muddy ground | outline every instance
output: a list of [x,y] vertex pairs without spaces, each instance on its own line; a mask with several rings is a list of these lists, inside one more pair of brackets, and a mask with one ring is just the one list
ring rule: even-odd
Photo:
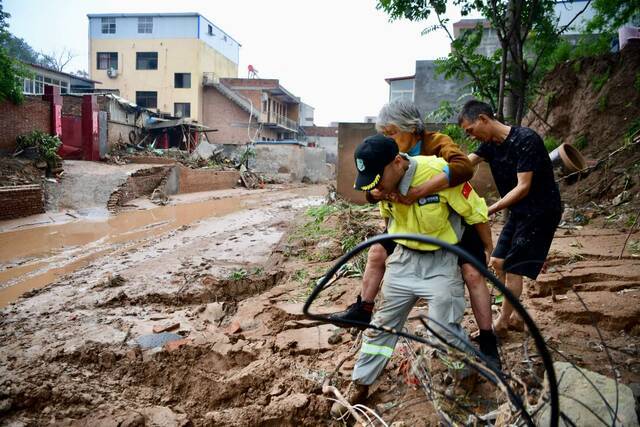
[[[213,216],[196,216],[176,223],[176,216],[137,226],[130,237],[98,239],[95,256],[44,287],[35,289],[0,311],[0,423],[4,425],[101,425],[108,426],[177,425],[341,425],[329,417],[330,400],[320,392],[322,381],[352,349],[357,337],[347,330],[306,320],[300,310],[313,285],[351,242],[344,235],[356,238],[380,226],[375,209],[362,210],[328,209],[325,215],[307,216],[306,209],[322,202],[324,188],[306,187],[299,189],[241,195],[235,209]],[[568,224],[557,232],[547,270],[536,283],[527,283],[524,302],[548,341],[558,352],[554,358],[568,357],[579,365],[612,377],[611,367],[590,318],[596,319],[623,383],[640,383],[640,325],[640,263],[635,242],[617,259],[627,234],[623,229],[604,228],[595,221],[584,227]],[[438,423],[433,408],[406,372],[406,351],[397,351],[367,403],[389,422],[401,421],[419,426]],[[512,331],[500,344],[506,366],[515,371],[527,364],[539,368],[540,363],[525,332]],[[319,298],[315,309],[323,312],[338,311],[356,299],[360,278],[349,278],[338,281]],[[82,256],[68,248],[11,260],[12,269],[35,262]],[[333,383],[345,390],[354,358],[344,364]],[[470,307],[464,321],[469,332],[475,329]],[[577,290],[590,311],[585,310],[572,290]],[[356,230],[352,218],[361,218],[365,225]],[[629,237],[632,243],[640,240],[639,231]],[[499,233],[500,223],[495,223],[492,231]],[[414,312],[423,313],[427,308],[421,305]],[[409,330],[420,327],[414,321]]]

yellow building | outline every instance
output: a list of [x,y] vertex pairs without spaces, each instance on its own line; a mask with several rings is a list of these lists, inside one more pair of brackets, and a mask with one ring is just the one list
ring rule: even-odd
[[240,44],[206,18],[196,13],[166,13],[162,14],[89,14],[89,67],[91,78],[102,83],[96,85],[96,89],[117,89],[121,97],[131,100],[140,106],[202,121],[203,101],[203,79],[237,77]]

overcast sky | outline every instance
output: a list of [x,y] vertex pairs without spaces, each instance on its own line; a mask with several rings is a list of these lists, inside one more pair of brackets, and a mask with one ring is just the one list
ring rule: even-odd
[[[258,70],[260,78],[277,78],[285,88],[315,108],[316,125],[326,125],[335,121],[360,122],[367,116],[374,116],[388,99],[388,86],[384,78],[414,74],[416,59],[433,59],[444,56],[449,52],[449,41],[442,31],[421,37],[421,31],[433,22],[412,23],[404,20],[391,23],[383,12],[377,10],[375,0],[150,0],[3,0],[4,9],[12,15],[9,21],[11,33],[25,39],[37,51],[50,52],[68,48],[78,55],[65,71],[88,69],[88,13],[135,12],[199,12],[241,43],[239,77],[246,76],[248,63]],[[452,23],[461,17],[450,7]]]

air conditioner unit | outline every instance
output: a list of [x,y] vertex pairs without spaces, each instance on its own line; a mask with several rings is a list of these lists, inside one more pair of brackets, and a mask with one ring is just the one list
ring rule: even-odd
[[114,68],[109,68],[107,71],[107,73],[108,77],[112,78],[116,78],[118,74],[118,70]]

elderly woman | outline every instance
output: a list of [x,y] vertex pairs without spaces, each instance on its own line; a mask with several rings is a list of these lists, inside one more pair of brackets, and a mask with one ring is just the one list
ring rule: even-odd
[[[394,194],[394,200],[406,204],[411,204],[423,197],[434,194],[446,188],[461,185],[473,177],[473,168],[466,154],[446,135],[440,133],[427,131],[415,104],[406,102],[393,102],[384,106],[380,112],[376,124],[376,129],[386,136],[394,139],[400,151],[411,155],[431,155],[440,157],[448,162],[448,168],[428,181],[410,190],[406,195]],[[354,320],[366,323],[370,322],[376,296],[385,272],[385,260],[394,250],[396,245],[392,240],[381,244],[373,245],[369,250],[367,263],[363,278],[362,290],[356,301],[344,311],[333,315],[332,320],[339,325],[341,320]],[[492,319],[489,293],[484,279],[472,265],[461,258],[460,262],[463,278],[469,291],[472,308],[479,328],[478,342],[483,353],[499,363],[496,339],[492,329]],[[492,246],[485,245],[481,242],[491,242],[491,236],[479,236],[476,228],[466,225],[459,245],[481,262],[486,263],[493,250]],[[380,199],[380,193],[374,188],[368,194],[369,201],[374,202]]]

